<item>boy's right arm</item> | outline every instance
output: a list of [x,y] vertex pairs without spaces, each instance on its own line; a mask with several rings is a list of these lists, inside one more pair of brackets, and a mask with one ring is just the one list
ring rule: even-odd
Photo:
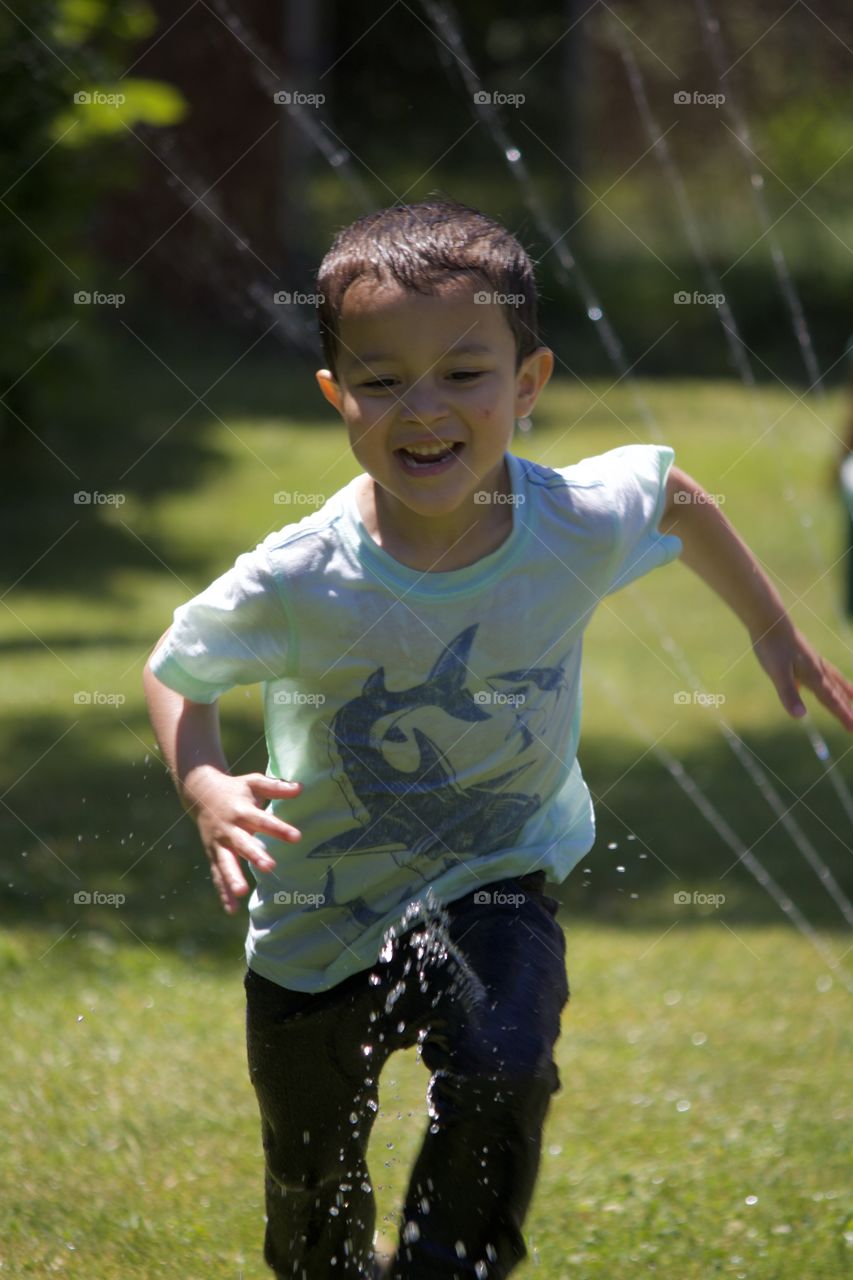
[[161,682],[146,663],[143,675],[143,685],[152,726],[182,803],[196,822],[211,869],[211,877],[226,911],[232,915],[238,908],[238,900],[249,888],[237,858],[244,857],[260,870],[272,870],[276,865],[263,844],[251,836],[257,830],[292,843],[301,837],[299,830],[260,807],[262,800],[295,797],[302,784],[271,778],[259,773],[232,776],[221,746],[218,705],[190,701]]

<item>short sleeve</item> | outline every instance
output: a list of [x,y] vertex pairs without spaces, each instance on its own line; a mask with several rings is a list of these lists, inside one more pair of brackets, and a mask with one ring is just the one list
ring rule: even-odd
[[292,627],[280,588],[262,543],[252,551],[241,554],[231,568],[210,584],[204,591],[175,609],[172,627],[148,662],[156,678],[192,701],[211,703],[235,685],[257,683],[278,678],[287,673],[288,655],[293,645]]
[[683,549],[681,539],[675,535],[659,533],[658,526],[665,507],[667,478],[674,459],[674,451],[670,446],[636,444],[620,447],[601,456],[603,474],[614,519],[615,543],[604,594],[611,594],[646,574],[678,557]]

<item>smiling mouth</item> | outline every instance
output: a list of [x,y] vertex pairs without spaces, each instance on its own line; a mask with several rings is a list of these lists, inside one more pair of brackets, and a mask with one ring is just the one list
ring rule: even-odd
[[399,448],[393,451],[404,469],[411,472],[432,472],[444,469],[455,462],[465,447],[461,441],[446,445],[437,444],[413,448]]

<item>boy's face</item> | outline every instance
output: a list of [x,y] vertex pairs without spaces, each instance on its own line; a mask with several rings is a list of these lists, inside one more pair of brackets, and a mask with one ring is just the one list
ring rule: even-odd
[[346,293],[339,320],[338,365],[336,377],[324,369],[316,374],[322,392],[346,421],[353,454],[375,482],[417,515],[442,517],[474,503],[474,493],[499,487],[504,456],[513,434],[515,419],[530,412],[553,367],[553,353],[542,347],[516,367],[515,340],[500,305],[474,303],[478,286],[469,279],[443,281],[432,295],[409,292],[395,283],[355,282]]

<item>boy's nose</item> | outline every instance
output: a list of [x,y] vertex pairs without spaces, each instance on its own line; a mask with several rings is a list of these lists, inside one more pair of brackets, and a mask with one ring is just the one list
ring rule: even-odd
[[400,407],[402,421],[430,424],[446,418],[448,411],[446,405],[441,398],[434,393],[425,391],[420,392],[412,391],[402,396]]

